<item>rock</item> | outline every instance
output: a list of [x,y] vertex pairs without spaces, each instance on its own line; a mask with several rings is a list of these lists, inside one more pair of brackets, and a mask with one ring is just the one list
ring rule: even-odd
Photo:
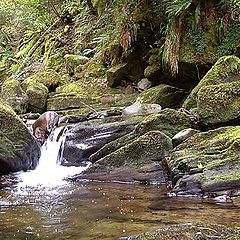
[[52,70],[49,69],[49,70],[41,72],[39,72],[34,75],[30,77],[25,80],[26,82],[31,81],[28,79],[31,79],[32,82],[37,81],[35,82],[41,83],[47,87],[49,91],[50,92],[54,92],[58,86],[63,85],[65,82],[65,80],[61,78],[61,77],[56,71]]
[[88,108],[89,113],[90,112],[94,110],[93,109],[91,106],[93,102],[93,100],[89,98],[85,97],[77,96],[70,94],[57,94],[50,96],[47,100],[47,110],[52,111],[64,110],[68,109],[79,108]]
[[188,128],[189,129],[185,129],[176,134],[172,139],[172,142],[174,147],[178,145],[184,141],[188,138],[199,132],[200,132],[200,131],[196,129]]
[[177,193],[186,194],[197,194],[201,193],[206,194],[210,192],[213,192],[229,190],[240,188],[240,157],[239,150],[240,142],[239,138],[240,134],[240,126],[233,127],[224,127],[201,133],[197,133],[176,147],[171,155],[171,160],[169,161],[169,165],[172,171],[174,183],[179,180],[173,190]]
[[140,80],[137,84],[138,91],[142,92],[143,91],[147,90],[148,89],[152,86],[152,82],[147,79],[148,78],[144,78]]
[[90,156],[89,160],[93,163],[107,155],[110,154],[120,148],[130,143],[138,138],[139,136],[133,132],[130,133],[125,135],[121,137],[106,144],[96,152]]
[[213,125],[222,124],[233,121],[240,123],[240,81],[235,81],[237,82],[225,83],[216,85],[212,85],[200,88],[197,95],[197,110],[201,124],[206,126]]
[[39,161],[40,155],[40,147],[34,138],[29,131],[26,126],[14,112],[11,107],[10,107],[5,104],[0,100],[0,175],[23,170],[26,171],[30,169],[34,169]]
[[90,156],[106,144],[116,139],[133,131],[135,125],[139,123],[140,119],[136,117],[128,118],[130,119],[116,117],[118,118],[114,118],[113,123],[108,119],[101,119],[101,121],[89,122],[78,124],[71,126],[67,127],[64,134],[66,137],[65,142],[63,147],[62,145],[62,153],[61,165],[79,165],[83,162],[88,161]]
[[96,162],[89,168],[83,172],[82,178],[86,179],[105,181],[115,181],[128,182],[139,181],[137,182],[156,184],[156,183],[161,184],[165,183],[166,179],[165,178],[166,174],[163,169],[162,161],[168,156],[170,151],[172,147],[171,139],[164,134],[158,131],[151,131],[142,136],[130,143],[122,147],[100,159]]
[[14,111],[18,114],[22,114],[27,112],[28,104],[28,97],[21,87],[20,81],[19,81],[15,79],[7,79],[3,84],[1,88],[1,96],[4,101],[13,108]]
[[186,96],[186,92],[182,89],[181,89],[164,84],[160,84],[160,85],[151,88],[141,93],[137,99],[138,102],[143,103],[154,104],[158,104],[162,106],[163,108],[179,106],[182,101]]
[[170,109],[166,108],[158,113],[150,116],[146,117],[144,121],[137,126],[136,131],[137,134],[143,134],[150,131],[155,130],[161,131],[171,138],[176,134],[182,130],[186,129],[187,128],[197,128],[197,125],[195,121],[188,114],[172,109]]
[[108,85],[110,87],[115,87],[121,84],[121,81],[126,77],[127,73],[127,67],[128,69],[127,63],[122,63],[124,64],[119,64],[109,69],[106,73]]
[[85,56],[76,55],[72,54],[66,54],[64,57],[66,65],[66,67],[69,73],[73,73],[75,72],[75,68],[79,66],[79,65],[83,65],[88,62],[89,58]]
[[196,108],[197,106],[197,96],[199,91],[202,87],[224,83],[228,83],[232,82],[239,81],[239,79],[240,59],[238,57],[234,56],[224,56],[219,59],[207,73],[202,79],[197,86],[193,89],[188,97],[183,104],[183,108],[189,109]]
[[43,113],[46,107],[46,102],[48,94],[48,88],[43,84],[37,81],[35,80],[37,79],[28,78],[30,79],[27,79],[21,84],[28,97],[29,101],[29,111],[36,113]]
[[118,240],[194,240],[201,240],[199,239],[209,240],[216,239],[223,240],[227,239],[236,240],[240,238],[240,232],[239,228],[229,227],[221,225],[213,224],[196,224],[189,223],[185,224],[182,224],[162,227],[156,230],[141,234],[137,236],[123,237]]
[[156,82],[156,81],[159,77],[159,76],[161,73],[161,68],[160,64],[155,63],[155,64],[148,66],[144,71],[144,76],[151,81]]
[[130,115],[145,115],[160,112],[162,108],[160,105],[156,104],[144,104],[137,102],[135,102],[135,103],[123,109],[122,114],[127,116]]

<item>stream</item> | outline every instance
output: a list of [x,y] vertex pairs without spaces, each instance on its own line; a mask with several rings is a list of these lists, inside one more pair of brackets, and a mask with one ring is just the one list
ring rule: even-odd
[[93,182],[89,181],[75,182],[66,181],[67,176],[72,176],[82,171],[88,167],[87,163],[85,167],[65,167],[57,164],[60,146],[64,139],[56,140],[61,129],[58,129],[55,133],[52,141],[48,140],[46,144],[42,147],[42,153],[39,165],[36,170],[18,173],[2,177],[0,184],[0,239],[8,240],[17,239],[72,239],[89,240],[98,239],[104,240],[117,239],[121,237],[138,234],[143,232],[152,230],[163,226],[193,222],[222,224],[228,226],[235,226],[240,227],[239,215],[240,203],[239,198],[230,203],[223,203],[197,197],[169,197],[164,186]]

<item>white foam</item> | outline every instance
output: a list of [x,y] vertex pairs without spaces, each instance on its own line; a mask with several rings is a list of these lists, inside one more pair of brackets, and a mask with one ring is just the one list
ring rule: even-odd
[[18,190],[22,190],[28,187],[36,187],[53,188],[62,185],[67,182],[64,179],[70,176],[72,176],[80,173],[88,167],[67,167],[59,165],[57,162],[61,144],[63,144],[66,138],[62,137],[58,138],[59,133],[63,129],[57,128],[54,133],[52,140],[48,139],[42,147],[41,152],[41,156],[39,160],[39,164],[35,170],[24,172],[19,173],[19,177]]

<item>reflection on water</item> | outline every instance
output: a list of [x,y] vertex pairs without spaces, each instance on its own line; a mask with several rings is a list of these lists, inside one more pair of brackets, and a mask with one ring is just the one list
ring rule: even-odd
[[21,194],[16,187],[6,188],[0,190],[0,239],[77,239],[86,240],[97,239],[108,240],[139,233],[163,226],[181,223],[194,222],[215,223],[240,227],[239,215],[240,201],[238,200],[231,204],[223,205],[207,202],[203,203],[201,199],[194,199],[168,198],[163,189],[156,186],[126,185],[118,184],[83,183],[67,183],[61,187],[47,188],[29,188]]

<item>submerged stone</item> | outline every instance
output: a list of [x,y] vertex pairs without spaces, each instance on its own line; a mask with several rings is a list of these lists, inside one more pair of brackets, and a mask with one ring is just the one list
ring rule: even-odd
[[195,224],[190,223],[186,224],[182,224],[162,227],[156,230],[141,234],[137,236],[123,237],[118,240],[194,240],[202,239],[207,240],[211,240],[215,239],[224,240],[229,239],[234,240],[238,240],[240,237],[240,232],[239,228],[227,227],[222,225],[212,224]]

